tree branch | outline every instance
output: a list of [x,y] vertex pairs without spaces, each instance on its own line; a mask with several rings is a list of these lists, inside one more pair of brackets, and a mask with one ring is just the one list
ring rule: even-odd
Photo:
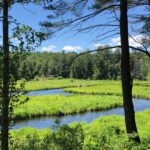
[[71,24],[78,21],[83,19],[88,18],[88,19],[99,14],[100,13],[101,13],[107,10],[115,7],[119,7],[121,5],[112,5],[108,6],[99,10],[95,12],[81,17],[73,20],[67,23],[67,24]]
[[150,59],[150,52],[148,51],[143,50],[143,49],[131,46],[128,47],[130,48],[137,51],[145,53]]
[[75,30],[76,31],[82,32],[82,31],[86,30],[90,30],[94,28],[106,26],[111,27],[117,27],[115,26],[119,27],[119,25],[111,24],[96,24],[98,25],[94,25],[83,28]]
[[97,37],[103,36],[116,31],[120,28],[118,26],[117,28],[110,30],[106,32],[104,32],[101,34],[97,35]]
[[129,35],[134,41],[135,42],[141,45],[142,46],[144,46],[142,47],[146,50],[144,51],[148,51],[148,50],[144,44],[138,41],[132,36],[129,34]]
[[[100,41],[104,40],[105,39],[112,37],[119,34],[120,33],[115,33],[104,37],[99,40]],[[96,37],[99,38],[101,36],[99,35]]]

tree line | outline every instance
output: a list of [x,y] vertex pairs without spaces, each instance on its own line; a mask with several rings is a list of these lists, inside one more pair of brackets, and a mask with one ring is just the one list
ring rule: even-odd
[[[93,53],[89,53],[79,57],[73,62],[72,61],[77,54],[78,53],[72,52],[65,53],[64,51],[56,53],[52,52],[32,52],[27,58],[22,61],[18,68],[13,64],[11,65],[11,69],[12,73],[17,80],[23,79],[28,80],[29,80],[41,77],[46,77],[51,78],[55,77],[64,78],[69,78],[71,73],[73,78],[78,79],[93,79],[97,80],[106,79],[113,79],[117,80],[121,79],[120,64],[121,54],[119,49],[114,50],[116,51],[110,50],[101,51]],[[130,61],[131,70],[131,74],[133,79],[142,80],[146,80],[149,78],[150,72],[150,63],[148,59],[146,59],[144,54],[137,52],[131,52]],[[71,69],[71,65],[72,63],[72,67]]]

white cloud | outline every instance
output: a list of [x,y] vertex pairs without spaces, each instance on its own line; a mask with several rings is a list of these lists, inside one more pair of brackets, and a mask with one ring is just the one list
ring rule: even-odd
[[110,45],[120,45],[120,37],[115,38],[111,39],[111,41]]
[[43,46],[42,51],[47,52],[55,51],[56,46],[52,45],[48,45],[50,46],[44,47]]
[[100,43],[96,43],[95,45],[94,43],[94,46],[97,50],[98,47],[102,47],[106,45]]
[[[133,38],[130,37],[129,40],[130,45],[136,47],[140,47],[143,46],[139,43],[142,43],[142,39],[147,38],[145,36],[141,35],[136,35],[138,36],[133,36]],[[134,41],[134,39],[135,39],[135,40]],[[137,41],[137,42],[136,43],[136,41]]]
[[78,46],[73,46],[67,45],[65,46],[64,46],[62,50],[67,51],[77,51],[82,50],[82,47]]
[[[137,35],[135,36],[131,36],[134,38],[129,37],[129,42],[130,46],[139,47],[143,46],[139,43],[142,43],[142,39],[147,37],[143,36],[144,35]],[[120,37],[115,38],[111,39],[111,41],[110,45],[120,45],[121,44],[120,39]]]

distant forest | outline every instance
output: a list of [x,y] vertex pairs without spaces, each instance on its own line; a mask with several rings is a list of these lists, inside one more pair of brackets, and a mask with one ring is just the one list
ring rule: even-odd
[[[59,53],[49,52],[34,52],[30,53],[28,57],[20,63],[19,67],[15,66],[15,64],[11,62],[11,71],[13,75],[14,75],[16,79],[24,79],[29,80],[41,77],[47,77],[51,78],[55,77],[62,78],[69,78],[71,73],[73,78],[80,79],[120,79],[120,59],[121,55],[119,50],[111,51],[113,50],[104,50],[106,51],[101,51],[89,54],[86,54],[79,57],[74,61],[73,65],[73,69],[71,71],[71,64],[73,59],[77,54],[78,53],[71,52],[67,53],[63,52]],[[143,80],[147,80],[150,76],[150,63],[148,59],[144,54],[137,52],[131,52],[131,71],[133,79]]]

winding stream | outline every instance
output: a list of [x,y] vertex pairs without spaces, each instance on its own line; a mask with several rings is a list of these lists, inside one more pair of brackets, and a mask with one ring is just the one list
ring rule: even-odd
[[[73,122],[79,122],[84,121],[88,123],[92,121],[97,118],[102,117],[100,116],[117,115],[124,115],[124,111],[123,108],[116,108],[112,109],[103,111],[89,112],[88,112],[81,114],[76,114],[59,117],[55,117],[51,116],[41,117],[25,120],[17,121],[15,125],[12,129],[18,129],[24,127],[31,127],[41,129],[51,127],[56,124],[55,123],[56,119],[59,119],[60,121],[60,125],[67,124]],[[134,99],[134,108],[136,112],[141,111],[148,109],[150,109],[150,102],[149,100],[139,99]],[[50,90],[34,91],[27,94],[31,96],[38,95],[46,95],[51,94],[49,95],[57,94],[68,95],[69,93],[64,92],[63,89],[53,89],[55,90]]]
[[35,91],[28,92],[28,94],[26,95],[31,96],[39,96],[42,95],[40,96],[45,95],[53,95],[58,94],[66,96],[70,94],[70,93],[65,92],[64,89],[51,89],[47,90],[43,90]]

